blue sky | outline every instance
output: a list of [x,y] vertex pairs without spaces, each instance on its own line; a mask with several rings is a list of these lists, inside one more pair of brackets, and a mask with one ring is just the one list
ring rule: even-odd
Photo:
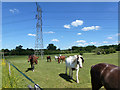
[[[118,3],[116,2],[110,2],[112,3],[106,2],[66,2],[68,3],[63,2],[59,3],[51,2],[40,2],[39,5],[41,6],[43,13],[42,12],[43,30],[43,40],[44,48],[46,48],[48,44],[52,43],[56,45],[58,48],[63,49],[71,48],[73,46],[78,46],[97,45],[95,46],[106,45],[117,44],[118,40],[118,34],[119,36],[118,29]],[[35,18],[36,12],[37,14],[36,8],[36,4],[33,2],[13,2],[3,2],[2,5],[2,48],[6,48],[11,49],[15,48],[18,45],[22,45],[24,49],[25,48],[34,48],[35,46],[36,23],[37,21]]]

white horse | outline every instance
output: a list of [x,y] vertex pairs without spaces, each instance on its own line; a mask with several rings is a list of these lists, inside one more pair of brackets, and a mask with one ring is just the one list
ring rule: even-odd
[[66,72],[65,72],[67,75],[67,68],[69,68],[69,74],[70,78],[74,79],[73,78],[73,70],[77,70],[76,73],[76,82],[79,83],[78,76],[79,68],[82,68],[83,67],[82,64],[84,61],[84,60],[81,55],[75,55],[73,56],[69,56],[66,60]]
[[58,56],[55,56],[55,62],[58,58]]

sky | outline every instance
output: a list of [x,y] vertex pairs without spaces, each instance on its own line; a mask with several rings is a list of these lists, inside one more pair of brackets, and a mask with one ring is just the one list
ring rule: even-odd
[[[106,45],[114,45],[118,43],[118,37],[120,33],[118,33],[118,2],[39,2],[39,4],[42,9],[42,20],[43,40],[43,44],[45,49],[49,44],[53,43],[58,48],[63,49],[67,49],[72,47],[73,46],[84,46],[93,45],[97,46]],[[36,7],[36,3],[34,2],[2,2],[2,48],[14,49],[16,46],[21,45],[25,48],[33,48],[34,50],[35,45],[36,27],[37,19],[35,19],[35,17],[37,13]]]

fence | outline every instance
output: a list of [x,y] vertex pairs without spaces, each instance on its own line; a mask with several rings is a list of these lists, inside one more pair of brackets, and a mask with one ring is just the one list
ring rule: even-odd
[[3,58],[3,63],[5,63],[9,65],[9,76],[11,76],[11,66],[14,68],[22,75],[27,79],[33,83],[34,84],[34,88],[32,87],[30,86],[32,85],[28,85],[29,90],[30,89],[33,89],[42,90],[42,88],[40,88],[40,86],[34,82],[34,81],[21,71],[14,65],[10,62],[4,59]]

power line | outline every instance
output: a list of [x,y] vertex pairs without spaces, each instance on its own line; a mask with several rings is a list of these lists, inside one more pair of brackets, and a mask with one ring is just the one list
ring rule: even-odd
[[12,24],[25,22],[35,20],[35,18],[31,18],[33,19],[27,19],[16,21],[9,22],[5,23],[2,23],[2,25]]
[[57,13],[55,14],[60,13],[114,13],[112,14],[117,13],[119,12],[117,11],[66,11],[62,10],[64,11],[43,11],[43,13],[54,13],[52,14]]

